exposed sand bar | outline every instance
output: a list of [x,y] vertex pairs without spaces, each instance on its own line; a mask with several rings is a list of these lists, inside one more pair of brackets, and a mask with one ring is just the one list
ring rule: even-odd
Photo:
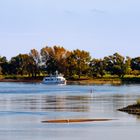
[[71,123],[84,122],[97,122],[106,121],[110,121],[114,119],[61,119],[59,120],[50,120],[42,121],[42,123]]

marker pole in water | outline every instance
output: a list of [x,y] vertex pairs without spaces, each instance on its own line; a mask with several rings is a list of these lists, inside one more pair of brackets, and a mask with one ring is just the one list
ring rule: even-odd
[[93,89],[90,90],[90,94],[92,97],[93,93]]

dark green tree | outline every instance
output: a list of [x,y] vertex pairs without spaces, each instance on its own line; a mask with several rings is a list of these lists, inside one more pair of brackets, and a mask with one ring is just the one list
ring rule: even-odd
[[70,52],[69,56],[67,57],[65,65],[66,69],[65,73],[66,71],[66,76],[70,78],[72,78],[75,74],[76,76],[76,69],[77,61],[76,61],[74,53]]
[[9,64],[6,57],[4,56],[5,57],[0,57],[0,66],[1,72],[0,73],[4,75],[5,75],[9,73]]
[[89,71],[89,65],[91,58],[90,54],[88,53],[90,52],[85,52],[87,51],[77,49],[77,50],[72,51],[70,55],[67,59],[68,66],[70,75],[72,75],[74,73],[78,75],[80,79],[81,75],[85,74],[83,75],[87,75]]
[[35,62],[33,58],[34,57],[32,57],[27,54],[19,54],[18,56],[14,57],[11,58],[10,62],[10,66],[12,69],[12,73],[15,74],[20,75],[18,74],[23,75],[27,75],[31,76],[30,75],[34,76],[34,72],[35,68],[36,64],[35,66]]
[[101,59],[92,59],[90,63],[90,71],[92,76],[95,77],[103,77],[104,74],[105,76],[105,64],[103,60]]
[[104,57],[104,61],[106,65],[105,68],[106,66],[106,71],[110,73],[112,75],[118,75],[119,77],[123,77],[125,75],[126,71],[125,58],[121,55],[117,53],[116,53],[112,55],[107,57]]
[[133,58],[131,61],[131,67],[133,71],[137,71],[135,70],[140,71],[140,57],[135,57],[137,58]]

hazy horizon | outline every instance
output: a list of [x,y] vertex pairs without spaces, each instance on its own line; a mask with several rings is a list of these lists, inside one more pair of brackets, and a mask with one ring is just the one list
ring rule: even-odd
[[102,58],[105,56],[111,55],[117,52],[124,56],[136,57],[140,56],[139,49],[140,43],[139,39],[140,35],[140,11],[139,7],[140,5],[140,1],[136,0],[113,0],[115,1],[107,0],[84,0],[82,1],[78,0],[74,1],[74,0],[69,1],[61,0],[50,0],[52,1],[44,0],[26,0],[22,1],[16,0],[6,0],[0,2],[0,17],[1,21],[0,32],[0,56],[6,56],[8,59],[20,53],[29,53],[30,50],[34,48],[38,50],[46,46],[51,46],[58,45],[63,47],[69,50],[79,49],[84,50],[90,52],[91,56],[95,58]]

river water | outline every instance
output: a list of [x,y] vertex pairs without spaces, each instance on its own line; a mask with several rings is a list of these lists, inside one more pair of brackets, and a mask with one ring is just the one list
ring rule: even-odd
[[[119,108],[135,103],[138,98],[140,98],[140,86],[139,84],[112,86],[114,85],[68,85],[64,86],[52,85],[47,86],[47,85],[36,83],[0,83],[0,140],[94,140],[128,140],[137,139],[140,135],[140,117],[122,112],[117,111]],[[86,118],[93,119],[99,118],[108,119],[112,119],[114,120],[103,122],[93,122],[71,123],[63,123],[59,124],[53,123],[42,123],[42,121],[54,119],[84,119],[82,118],[88,119]]]

